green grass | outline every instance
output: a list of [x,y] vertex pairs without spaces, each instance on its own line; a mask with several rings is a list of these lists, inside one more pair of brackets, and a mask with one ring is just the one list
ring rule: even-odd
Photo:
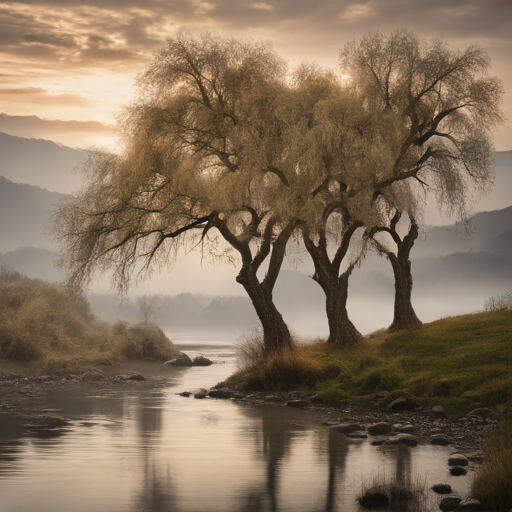
[[[377,390],[405,390],[421,398],[424,405],[439,404],[453,412],[463,412],[470,400],[477,401],[485,405],[498,408],[512,401],[512,311],[498,311],[442,319],[422,326],[421,330],[393,333],[387,333],[384,329],[375,333],[359,346],[342,349],[335,349],[322,340],[299,348],[301,352],[302,382],[299,377],[294,380],[294,386],[319,391],[322,399],[335,402],[371,393]],[[258,379],[257,374],[262,368],[254,361],[233,377],[230,383],[235,384],[243,381],[246,388],[257,381],[260,389],[273,390],[271,379]],[[309,375],[307,359],[316,364],[311,366],[313,372]],[[287,386],[285,381],[278,384],[282,388]]]

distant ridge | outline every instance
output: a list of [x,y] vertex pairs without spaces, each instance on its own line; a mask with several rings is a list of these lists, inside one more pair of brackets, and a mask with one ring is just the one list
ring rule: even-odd
[[13,181],[37,186],[62,193],[69,193],[81,183],[80,179],[72,171],[86,156],[87,152],[70,148],[48,140],[23,138],[10,135],[0,132],[0,174]]

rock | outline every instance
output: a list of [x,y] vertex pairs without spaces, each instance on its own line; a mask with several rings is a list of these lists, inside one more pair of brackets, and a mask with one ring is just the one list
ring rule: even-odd
[[79,379],[85,382],[94,382],[103,380],[105,377],[105,373],[100,370],[96,368],[92,368],[84,373]]
[[467,474],[467,469],[463,467],[459,466],[454,466],[449,469],[451,475],[456,476],[462,476]]
[[374,423],[367,426],[367,430],[370,435],[374,436],[378,436],[382,435],[387,434],[391,431],[391,429],[390,425],[384,422],[380,422],[378,423]]
[[479,407],[479,408],[474,409],[467,414],[468,417],[476,417],[494,419],[498,419],[498,415],[495,412],[488,408],[483,408]]
[[403,433],[405,434],[398,434],[397,436],[391,437],[387,440],[385,444],[395,445],[396,444],[401,444],[409,446],[417,446],[418,442],[417,438],[411,434],[407,434]]
[[144,377],[136,372],[135,372],[126,376],[126,380],[135,381],[144,381],[147,379]]
[[335,425],[329,428],[335,429],[338,432],[344,434],[348,434],[353,432],[362,430],[362,426],[360,424],[352,423],[340,423],[342,424]]
[[178,393],[179,396],[185,397],[189,397],[193,394],[191,392],[185,391],[183,392]]
[[203,399],[207,397],[208,395],[208,391],[205,389],[200,389],[194,393],[194,398],[197,399]]
[[176,357],[163,363],[165,365],[171,366],[186,367],[193,366],[193,362],[192,361],[188,355],[184,353],[179,353]]
[[389,394],[387,398],[382,401],[380,405],[385,408],[396,411],[407,410],[412,410],[420,406],[420,401],[413,395],[407,392],[403,391],[394,391]]
[[213,398],[224,399],[229,399],[234,397],[236,392],[232,390],[227,388],[223,388],[221,389],[213,389],[209,391],[208,395]]
[[386,443],[389,438],[387,437],[377,437],[371,441],[371,445],[376,446],[380,446]]
[[209,366],[213,364],[213,362],[209,359],[204,356],[200,355],[196,357],[192,360],[193,367],[194,366]]
[[395,425],[393,425],[393,427],[396,432],[403,433],[410,433],[416,430],[416,428],[414,425],[410,424],[403,425],[399,424]]
[[431,489],[438,494],[450,494],[452,491],[451,485],[447,484],[435,484]]
[[307,401],[303,400],[290,400],[286,402],[286,405],[290,407],[299,408],[305,407],[307,405]]
[[439,504],[439,507],[441,511],[445,512],[449,512],[457,509],[457,508],[459,504],[462,500],[462,498],[454,496],[444,498]]
[[466,498],[468,499],[463,499],[459,504],[457,508],[456,507],[457,512],[471,512],[469,511],[479,512],[484,510],[484,508],[481,503],[477,500],[476,499]]
[[450,441],[442,434],[435,434],[431,436],[430,440],[431,444],[435,445],[446,446],[450,444]]
[[446,412],[446,410],[440,405],[435,405],[431,410],[432,414],[437,417],[440,418],[444,417]]
[[469,462],[467,457],[460,453],[456,452],[451,454],[448,460],[448,465],[451,466],[467,466]]
[[361,431],[356,431],[347,434],[347,437],[354,439],[366,439],[368,436],[365,432]]

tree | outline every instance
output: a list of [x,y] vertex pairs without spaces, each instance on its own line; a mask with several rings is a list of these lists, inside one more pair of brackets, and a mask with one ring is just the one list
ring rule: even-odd
[[[419,229],[414,215],[409,212],[409,226],[407,234],[401,236],[397,230],[397,226],[404,212],[399,209],[395,209],[394,213],[389,223],[389,226],[381,226],[370,229],[366,236],[373,237],[373,241],[379,253],[386,256],[391,263],[395,279],[394,319],[389,328],[391,332],[399,330],[410,329],[417,329],[421,327],[422,323],[417,316],[412,305],[412,296],[413,280],[411,270],[410,252],[419,234]],[[385,232],[391,236],[392,241],[396,246],[396,254],[384,243],[376,238],[375,234]]]
[[[504,120],[500,108],[503,89],[500,79],[487,75],[491,62],[485,51],[477,45],[472,45],[464,51],[450,49],[443,40],[420,41],[411,31],[399,30],[387,36],[380,33],[368,33],[359,40],[347,44],[340,54],[340,63],[366,101],[367,108],[377,111],[387,131],[381,135],[386,141],[381,164],[375,168],[371,186],[373,190],[372,202],[387,216],[388,222],[382,227],[369,230],[374,233],[387,231],[397,245],[397,254],[381,246],[381,251],[387,255],[393,266],[396,284],[395,313],[392,329],[415,328],[420,325],[411,304],[412,279],[409,255],[418,233],[416,218],[424,194],[433,193],[436,197],[440,208],[462,220],[467,219],[469,207],[475,197],[489,190],[493,182],[494,150],[490,132]],[[401,215],[407,211],[410,219],[409,233],[402,239],[397,235],[396,226]],[[413,209],[401,209],[400,204],[415,189],[416,195]]]
[[153,324],[162,311],[164,305],[162,296],[155,294],[144,294],[136,296],[134,303],[131,304],[131,308],[137,318],[138,322],[144,324],[144,325]]
[[[82,167],[89,182],[76,196],[62,202],[54,218],[56,237],[63,250],[61,263],[70,269],[70,281],[87,284],[96,271],[113,271],[113,284],[123,293],[134,276],[143,279],[165,264],[172,265],[178,249],[183,246],[201,249],[206,256],[233,260],[233,253],[238,254],[242,265],[236,281],[244,286],[262,324],[266,350],[270,352],[292,344],[290,333],[272,298],[272,291],[282,264],[287,243],[296,230],[303,205],[294,198],[296,191],[289,183],[295,168],[279,113],[287,102],[286,66],[267,44],[224,38],[207,34],[199,38],[183,35],[168,40],[167,45],[158,51],[148,69],[138,78],[139,96],[119,117],[123,150],[121,155],[97,152]],[[262,280],[257,274],[264,262],[269,266]]]

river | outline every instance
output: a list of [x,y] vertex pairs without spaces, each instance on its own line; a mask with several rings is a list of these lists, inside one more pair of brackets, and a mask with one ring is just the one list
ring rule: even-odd
[[389,479],[404,481],[410,478],[426,482],[427,487],[435,483],[447,483],[464,495],[467,491],[469,477],[450,477],[446,463],[451,448],[427,445],[410,448],[405,446],[372,446],[368,440],[350,440],[320,424],[323,417],[316,413],[269,405],[258,406],[224,400],[184,398],[177,392],[211,386],[231,373],[235,369],[233,347],[206,343],[201,346],[186,344],[182,345],[191,356],[200,351],[218,363],[209,367],[173,368],[169,382],[156,388],[148,383],[118,386],[85,396],[63,393],[53,396],[55,406],[48,414],[62,414],[72,422],[56,436],[48,438],[26,435],[0,444],[0,511],[5,512],[121,512],[128,511],[239,512],[275,511],[306,512],[331,511],[348,512],[360,510],[355,500],[364,482],[384,475]]

